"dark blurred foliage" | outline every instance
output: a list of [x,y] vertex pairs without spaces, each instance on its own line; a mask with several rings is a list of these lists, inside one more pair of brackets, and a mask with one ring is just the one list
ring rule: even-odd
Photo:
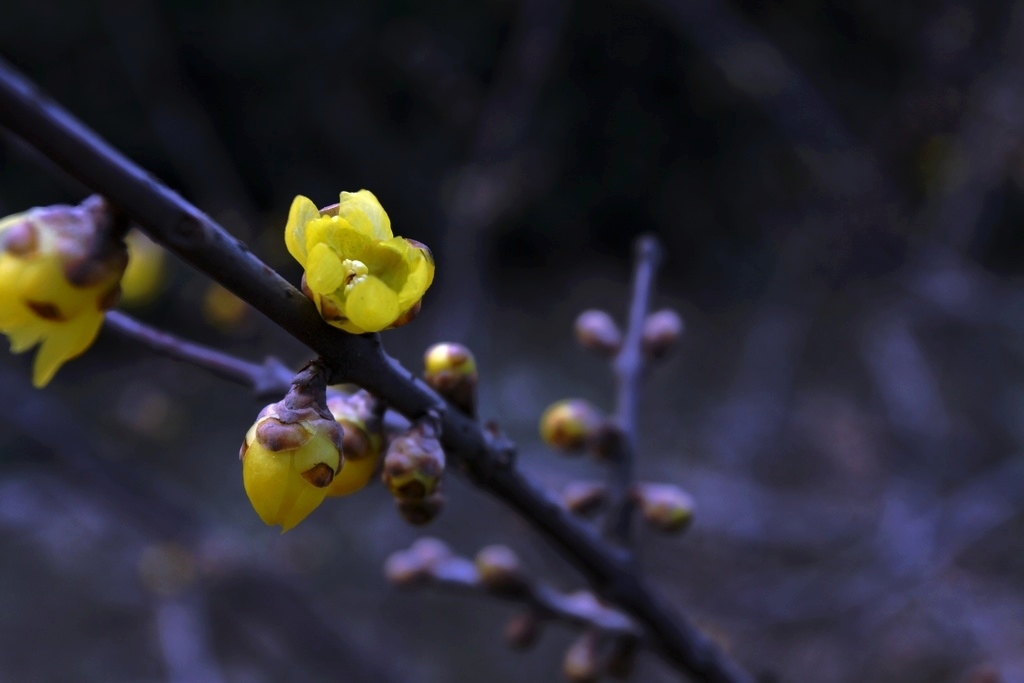
[[[213,215],[294,282],[299,274],[279,239],[288,204],[297,192],[328,205],[340,189],[372,188],[392,217],[397,232],[433,246],[439,275],[418,322],[386,335],[389,349],[413,368],[426,345],[442,338],[468,342],[481,360],[483,416],[496,416],[521,446],[523,464],[552,487],[594,472],[587,463],[563,462],[540,451],[534,421],[548,401],[576,394],[610,406],[611,382],[571,344],[571,320],[585,306],[624,310],[633,238],[644,230],[659,234],[667,249],[658,304],[679,307],[689,327],[678,352],[652,375],[644,407],[640,476],[684,484],[698,499],[697,523],[685,540],[641,536],[644,563],[669,596],[768,681],[1024,681],[1024,462],[1024,282],[1024,3],[731,0],[397,2],[157,2],[153,0],[33,1],[4,5],[0,51],[102,136]],[[511,608],[461,597],[391,590],[379,575],[382,559],[417,535],[400,523],[381,487],[326,505],[282,538],[261,526],[245,500],[234,452],[260,406],[244,391],[104,333],[88,356],[66,366],[46,392],[28,390],[26,356],[0,360],[0,558],[0,681],[552,680],[570,634],[554,628],[534,654],[510,654],[499,637]],[[564,588],[577,579],[521,521],[450,476],[448,508],[431,530],[467,555],[486,542],[505,541]],[[220,330],[196,315],[206,282],[179,267],[167,292],[139,315],[164,327],[256,359],[269,352],[299,364],[303,351],[257,316]],[[82,197],[84,191],[6,133],[0,146],[0,214]],[[646,657],[635,680],[671,680],[670,671]]]

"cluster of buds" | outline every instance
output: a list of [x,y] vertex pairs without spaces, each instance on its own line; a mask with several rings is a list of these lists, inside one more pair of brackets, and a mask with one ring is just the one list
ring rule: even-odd
[[438,489],[445,467],[445,455],[437,436],[435,420],[428,418],[415,423],[408,432],[392,439],[384,456],[382,480],[394,497],[400,513],[410,524],[417,525],[427,524],[439,514],[443,506],[443,499]]
[[242,465],[244,486],[251,503],[263,522],[269,525],[279,525],[283,533],[294,527],[322,503],[336,475],[343,469],[343,430],[326,406],[326,385],[323,367],[313,362],[296,375],[291,388],[283,400],[265,407],[247,433],[239,454]]
[[[592,309],[583,312],[577,317],[574,328],[576,339],[582,347],[608,357],[613,357],[621,351],[623,342],[623,333],[611,315],[602,310]],[[683,320],[677,312],[671,309],[662,309],[648,315],[644,320],[641,332],[641,348],[645,356],[650,359],[659,359],[665,356],[675,345],[684,332]]]
[[103,199],[93,196],[77,206],[60,205],[38,208],[0,220],[0,331],[9,337],[12,351],[18,354],[40,344],[33,366],[33,385],[41,388],[48,383],[64,362],[83,353],[94,341],[103,322],[104,312],[116,305],[120,294],[119,283],[128,259],[121,232],[121,219]]
[[524,650],[537,642],[545,622],[557,619],[584,629],[581,636],[566,652],[563,671],[569,681],[592,681],[606,673],[622,677],[627,675],[639,642],[640,631],[628,617],[605,604],[589,591],[563,593],[530,578],[524,570],[518,556],[505,545],[491,545],[480,549],[473,560],[456,555],[445,543],[433,538],[422,538],[406,550],[395,552],[387,558],[384,567],[385,577],[398,586],[431,585],[462,589],[485,594],[522,604],[526,610],[510,619],[505,628],[505,638],[510,647]]

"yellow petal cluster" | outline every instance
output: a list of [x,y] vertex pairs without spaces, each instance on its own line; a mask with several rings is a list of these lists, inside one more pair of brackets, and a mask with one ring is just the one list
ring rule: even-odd
[[328,323],[352,333],[375,332],[406,323],[418,309],[421,299],[433,280],[434,264],[429,250],[421,244],[393,235],[389,218],[375,196],[366,189],[355,193],[341,192],[339,204],[321,211],[306,197],[297,195],[291,207],[285,233],[285,240],[289,252],[304,268],[304,290]]
[[242,462],[244,488],[252,505],[264,523],[281,527],[282,533],[293,528],[321,504],[336,473],[342,469],[341,441],[342,432],[333,421],[315,418],[292,423],[282,423],[275,403],[265,409],[246,435],[240,454]]
[[98,232],[106,210],[96,198],[76,207],[66,206],[43,207],[0,219],[0,331],[9,338],[12,352],[17,354],[39,345],[34,362],[32,382],[38,388],[45,386],[64,363],[84,352],[94,341],[103,322],[104,312],[118,301],[120,279],[127,259],[123,244],[100,244],[105,236]]

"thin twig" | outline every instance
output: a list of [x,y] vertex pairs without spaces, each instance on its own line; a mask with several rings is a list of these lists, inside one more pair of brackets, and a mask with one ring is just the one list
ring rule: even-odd
[[625,547],[629,545],[633,505],[630,492],[634,477],[633,463],[636,446],[636,427],[640,395],[640,386],[646,362],[642,346],[642,333],[649,309],[655,275],[661,259],[661,249],[655,237],[645,234],[639,238],[636,245],[636,260],[627,328],[622,346],[613,362],[617,386],[616,412],[614,418],[614,446],[608,455],[610,459],[607,482],[610,500],[609,510],[605,520],[605,536]]
[[229,354],[189,341],[170,333],[149,326],[120,311],[109,311],[104,319],[107,326],[122,335],[137,340],[150,348],[167,356],[207,370],[220,377],[252,388],[258,396],[272,396],[284,394],[290,387],[293,373],[276,358],[268,357],[262,365],[250,362]]
[[662,598],[644,578],[636,574],[628,557],[599,538],[514,467],[505,453],[496,454],[481,426],[445,404],[444,400],[386,354],[377,334],[351,335],[325,324],[310,301],[215,222],[128,159],[53,102],[4,61],[0,60],[0,121],[72,175],[123,209],[155,240],[240,297],[321,356],[332,371],[331,383],[348,381],[360,385],[409,418],[416,419],[435,409],[439,413],[445,452],[471,482],[501,499],[546,536],[589,580],[599,594],[631,614],[646,628],[655,651],[680,670],[712,683],[747,683],[754,679]]

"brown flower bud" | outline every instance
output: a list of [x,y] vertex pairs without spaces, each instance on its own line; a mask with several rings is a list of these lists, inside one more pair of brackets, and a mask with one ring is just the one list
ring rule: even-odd
[[663,309],[649,315],[645,321],[642,333],[642,347],[645,354],[652,359],[659,359],[668,353],[683,333],[684,325],[682,319],[676,311],[669,309]]
[[581,346],[607,356],[611,356],[617,353],[621,347],[622,341],[622,332],[612,317],[606,311],[593,309],[584,311],[577,317],[574,329],[576,337]]
[[414,526],[422,526],[432,521],[443,509],[444,500],[440,493],[435,493],[422,499],[404,500],[396,497],[396,502],[399,512],[405,521]]
[[436,491],[445,468],[445,455],[432,427],[423,422],[416,425],[407,433],[392,440],[385,455],[382,478],[387,487],[397,499],[403,502],[412,502],[424,500]]

